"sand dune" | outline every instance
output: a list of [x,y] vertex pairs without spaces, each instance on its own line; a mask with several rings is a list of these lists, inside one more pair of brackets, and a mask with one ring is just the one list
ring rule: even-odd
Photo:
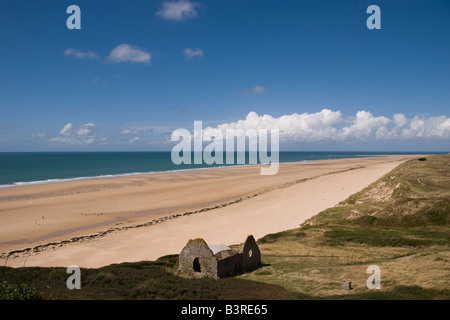
[[28,266],[62,266],[77,265],[81,267],[96,267],[128,261],[153,260],[164,255],[178,253],[190,238],[202,237],[210,244],[233,244],[242,242],[248,234],[252,234],[258,239],[266,234],[294,228],[322,210],[334,205],[378,179],[404,161],[416,156],[403,155],[367,158],[331,160],[297,163],[281,164],[278,174],[273,176],[260,176],[259,166],[208,169],[182,172],[132,176],[19,187],[0,190],[0,242],[1,264],[15,267]]

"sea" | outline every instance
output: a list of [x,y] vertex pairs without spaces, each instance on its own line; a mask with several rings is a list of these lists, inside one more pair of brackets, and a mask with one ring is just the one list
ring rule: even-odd
[[[185,164],[175,165],[171,159],[171,151],[165,152],[0,152],[0,188],[4,188],[37,184],[53,183],[67,181],[113,177],[119,176],[191,170],[198,170],[206,168],[230,166],[225,164],[218,164],[208,165],[204,163],[189,165]],[[332,159],[352,158],[398,154],[422,154],[418,152],[324,152],[292,152],[279,152],[279,163],[298,162]],[[249,157],[247,153],[246,158],[247,166]]]

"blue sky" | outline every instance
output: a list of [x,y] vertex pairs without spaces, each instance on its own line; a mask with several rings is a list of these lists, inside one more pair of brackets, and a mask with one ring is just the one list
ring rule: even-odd
[[[193,130],[193,120],[202,120],[205,127],[263,127],[269,124],[279,126],[282,150],[450,151],[450,2],[446,0],[349,0],[345,1],[319,0],[289,1],[263,0],[85,1],[44,0],[40,1],[0,0],[0,151],[135,150],[139,151],[170,150],[173,145],[166,142],[175,128]],[[373,3],[381,8],[381,30],[368,30],[366,8]],[[69,30],[66,25],[68,5],[77,4],[81,10],[81,30]]]

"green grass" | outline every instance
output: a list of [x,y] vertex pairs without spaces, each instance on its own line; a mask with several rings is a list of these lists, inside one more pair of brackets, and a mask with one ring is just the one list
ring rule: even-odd
[[[69,290],[66,286],[66,281],[69,276],[64,268],[16,268],[0,267],[0,279],[7,279],[11,287],[17,287],[17,283],[27,282],[27,292],[37,293],[34,295],[11,295],[7,297],[14,299],[56,299],[60,300],[69,299],[74,300],[83,299],[174,299],[178,300],[191,299],[197,300],[206,299],[210,300],[223,299],[273,299],[273,294],[280,299],[297,299],[300,295],[289,291],[279,286],[234,278],[230,278],[217,280],[213,279],[190,279],[179,277],[174,274],[178,260],[178,255],[159,258],[157,261],[145,261],[134,263],[128,263],[116,264],[96,269],[81,269],[81,289]],[[1,298],[6,299],[2,294]]]
[[285,239],[289,236],[289,239],[296,239],[304,237],[306,233],[302,231],[297,230],[293,232],[292,231],[288,231],[271,234],[269,234],[263,237],[258,240],[258,243],[262,244],[265,243],[272,243],[279,239]]
[[450,289],[445,290],[425,289],[419,286],[398,286],[390,291],[386,291],[372,290],[366,293],[360,294],[356,294],[338,295],[329,297],[329,299],[342,300],[450,300]]
[[435,231],[429,231],[417,229],[408,229],[404,230],[389,228],[363,228],[365,227],[342,228],[336,227],[324,233],[324,237],[328,238],[324,243],[327,245],[345,245],[346,242],[351,242],[359,244],[365,244],[376,247],[421,247],[426,246],[441,245],[445,246],[450,244],[450,234],[447,232]]
[[26,284],[22,283],[15,284],[11,284],[5,281],[0,282],[0,300],[40,300],[43,298],[38,291],[34,288],[29,288]]

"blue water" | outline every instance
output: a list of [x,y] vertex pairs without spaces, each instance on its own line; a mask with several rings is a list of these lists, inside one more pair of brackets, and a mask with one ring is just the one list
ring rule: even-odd
[[[171,160],[171,152],[28,152],[12,153],[3,151],[0,155],[0,187],[13,186],[81,179],[114,176],[119,175],[161,172],[177,170],[196,169],[209,167],[226,166],[224,165],[175,165]],[[412,153],[386,152],[280,152],[279,162],[296,162],[329,159],[352,158],[391,154],[410,154]],[[248,154],[246,158],[248,164]]]

